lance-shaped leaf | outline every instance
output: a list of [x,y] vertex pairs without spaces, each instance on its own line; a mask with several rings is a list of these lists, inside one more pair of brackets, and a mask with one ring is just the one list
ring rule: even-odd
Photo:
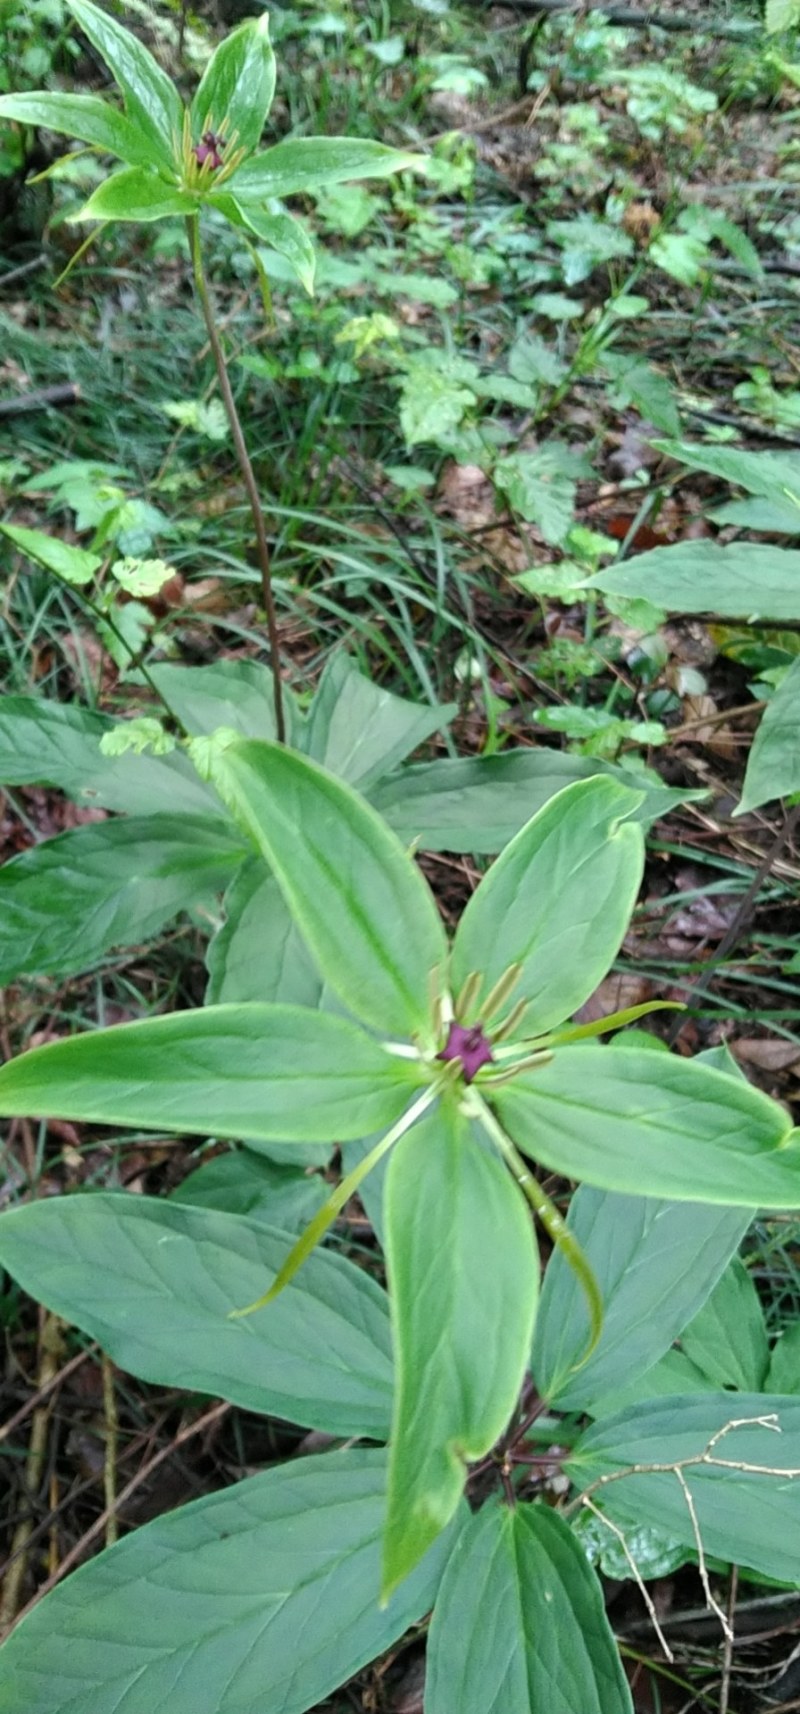
[[125,167],[101,183],[78,211],[67,218],[73,223],[81,223],[88,220],[149,222],[168,217],[197,213],[197,200],[193,195],[167,183],[155,173],[139,167]]
[[[800,792],[800,660],[795,660],[770,701],[757,730],[748,758],[742,797],[735,814],[743,814],[771,800]],[[798,529],[800,533],[800,510],[798,510]]]
[[551,1169],[602,1188],[655,1197],[747,1207],[792,1208],[800,1203],[800,1138],[792,1136],[791,1123],[781,1106],[755,1089],[708,1066],[674,1056],[633,1048],[611,1048],[587,1044],[558,1049],[551,1059],[499,1089],[493,1100],[507,1129],[519,1148]]
[[630,1693],[606,1614],[599,1582],[570,1526],[548,1506],[523,1504],[511,1509],[492,1503],[477,1513],[463,1532],[445,1569],[429,1635],[425,1707],[427,1714],[560,1714],[633,1714]]
[[0,118],[12,120],[28,126],[41,126],[88,144],[131,164],[154,165],[154,154],[141,134],[125,115],[100,98],[88,94],[51,91],[31,91],[0,96]]
[[141,817],[84,826],[32,847],[0,868],[0,986],[21,973],[54,975],[86,970],[108,949],[146,941],[179,912],[223,889],[247,854],[243,840],[229,822],[209,817],[164,815]]
[[366,1273],[332,1252],[318,1251],[267,1313],[231,1320],[229,1310],[259,1294],[290,1250],[294,1236],[245,1217],[135,1195],[97,1193],[43,1200],[11,1211],[0,1220],[0,1261],[31,1296],[97,1340],[123,1370],[157,1384],[182,1387],[228,1399],[241,1406],[331,1433],[384,1438],[388,1430],[392,1385],[388,1307],[385,1295]]
[[538,1265],[531,1221],[520,1193],[503,1164],[475,1141],[455,1104],[445,1102],[402,1138],[390,1160],[385,1193],[386,1243],[394,1333],[396,1377],[383,1586],[389,1591],[407,1575],[453,1516],[464,1485],[467,1463],[485,1455],[506,1426],[518,1398],[530,1350],[538,1286]]
[[259,238],[287,261],[307,292],[313,295],[316,264],[316,253],[311,239],[301,222],[287,212],[269,213],[253,203],[238,200],[232,195],[221,193],[210,197],[210,203],[234,223]]
[[154,164],[173,170],[173,146],[178,145],[182,133],[183,109],[177,90],[167,75],[136,36],[90,0],[67,0],[72,15],[110,70],[122,92],[127,116],[149,147]]
[[345,785],[308,760],[278,745],[253,742],[234,744],[211,754],[210,777],[226,804],[263,852],[284,894],[286,901],[326,980],[354,1014],[375,1029],[402,1036],[430,1033],[430,973],[445,962],[446,941],[433,897],[420,872],[375,811]]
[[373,1658],[383,1652],[432,1607],[450,1541],[440,1543],[384,1610],[378,1604],[379,1542],[385,1503],[385,1454],[355,1449],[295,1460],[175,1510],[130,1535],[60,1584],[16,1629],[0,1655],[0,1714],[122,1714],[156,1714],[296,1714],[313,1707]]
[[0,1069],[0,1116],[50,1116],[108,1124],[267,1141],[311,1142],[358,1137],[396,1121],[408,1103],[418,1077],[414,1064],[391,1056],[362,1030],[335,1016],[288,1006],[223,1005],[87,1032],[25,1053]]
[[571,1199],[568,1224],[593,1269],[603,1297],[603,1322],[600,1338],[587,1362],[580,1364],[590,1332],[584,1293],[563,1251],[555,1248],[546,1271],[534,1342],[533,1369],[540,1395],[566,1409],[591,1408],[594,1401],[638,1378],[662,1357],[712,1291],[749,1226],[753,1210],[619,1195],[583,1184]]
[[283,197],[300,192],[312,193],[326,185],[354,180],[387,176],[401,170],[424,167],[424,158],[417,154],[388,147],[375,141],[333,136],[288,139],[246,161],[230,181],[238,201],[247,202]]
[[588,1428],[571,1455],[566,1471],[581,1492],[602,1478],[615,1477],[594,1493],[594,1500],[623,1527],[649,1524],[697,1551],[697,1538],[686,1495],[687,1488],[705,1555],[750,1567],[764,1575],[797,1584],[797,1542],[800,1529],[800,1400],[766,1394],[720,1392],[678,1397],[635,1405]]
[[628,818],[641,804],[641,795],[609,779],[595,778],[570,785],[550,801],[507,846],[470,900],[459,924],[452,951],[453,986],[456,993],[473,970],[483,974],[485,988],[490,988],[513,963],[522,966],[514,997],[529,1000],[522,1027],[526,1035],[541,1034],[570,1016],[590,996],[615,957],[627,927],[640,883],[644,859],[642,827]]
[[218,132],[224,127],[225,140],[249,152],[258,144],[273,97],[276,79],[275,57],[269,38],[269,17],[264,12],[260,17],[248,19],[225,37],[216,49],[206,68],[191,107],[192,129],[196,142],[208,128]]

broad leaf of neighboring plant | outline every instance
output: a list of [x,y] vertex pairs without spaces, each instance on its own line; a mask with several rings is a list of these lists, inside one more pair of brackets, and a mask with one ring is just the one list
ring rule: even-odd
[[43,784],[58,788],[83,805],[127,812],[134,815],[162,813],[219,816],[222,806],[211,789],[202,783],[185,755],[178,750],[164,756],[126,754],[112,757],[101,752],[100,741],[106,734],[118,731],[120,722],[89,710],[31,697],[0,697],[0,785]]
[[555,1249],[546,1270],[535,1336],[532,1367],[540,1395],[564,1409],[591,1409],[595,1401],[637,1379],[664,1355],[712,1290],[750,1224],[753,1210],[627,1196],[582,1185],[571,1199],[568,1223],[591,1265],[603,1297],[604,1318],[600,1340],[586,1363],[578,1367],[589,1336],[588,1314],[582,1289],[562,1251]]
[[697,1550],[697,1537],[685,1489],[689,1495],[704,1553],[795,1585],[797,1578],[797,1541],[800,1528],[800,1401],[766,1393],[718,1393],[641,1403],[589,1427],[574,1450],[565,1469],[581,1493],[603,1477],[615,1478],[594,1491],[594,1500],[623,1528],[647,1523]]
[[454,1515],[463,1489],[467,1464],[488,1452],[506,1426],[519,1396],[530,1349],[538,1285],[538,1265],[529,1213],[505,1167],[475,1142],[455,1103],[444,1102],[402,1138],[391,1158],[386,1183],[386,1241],[397,1374],[391,1450],[383,1583],[386,1594],[403,1580]]
[[236,743],[210,754],[210,779],[238,821],[260,847],[282,889],[288,905],[326,980],[353,1013],[371,1027],[402,1036],[431,1034],[431,978],[445,967],[446,943],[435,902],[425,881],[399,842],[373,810],[351,790],[311,762],[274,744]]
[[170,1203],[243,1215],[290,1233],[305,1225],[326,1199],[327,1187],[321,1175],[307,1172],[294,1153],[290,1164],[271,1160],[252,1148],[241,1147],[204,1159],[169,1194]]
[[[771,800],[800,793],[800,658],[792,663],[785,677],[770,700],[757,730],[748,758],[741,800],[734,814],[744,814]],[[800,592],[796,609],[800,614]]]
[[758,1294],[752,1277],[739,1258],[734,1257],[703,1306],[681,1333],[681,1345],[685,1354],[713,1385],[747,1391],[757,1391],[764,1387],[769,1366],[769,1352],[766,1326]]
[[212,896],[227,884],[246,856],[245,843],[228,821],[209,817],[154,815],[86,826],[39,843],[0,867],[0,986],[21,974],[62,975],[85,971],[109,948],[146,941],[178,913]]
[[570,1016],[590,996],[618,953],[642,879],[644,842],[641,826],[628,818],[641,804],[641,796],[609,779],[597,778],[571,785],[551,800],[505,849],[470,900],[458,926],[452,953],[453,988],[457,992],[472,971],[482,972],[487,989],[514,963],[522,966],[515,996],[529,1000],[524,1022],[525,1035],[541,1034]]
[[727,546],[705,540],[692,540],[644,553],[620,565],[605,568],[588,579],[588,584],[615,595],[645,598],[668,611],[688,613],[708,613],[731,618],[789,621],[800,618],[800,552],[759,543],[737,542]]
[[230,1320],[230,1306],[251,1301],[282,1263],[294,1239],[290,1235],[243,1217],[145,1197],[99,1193],[40,1201],[5,1214],[0,1222],[0,1261],[31,1296],[98,1341],[122,1369],[154,1383],[222,1397],[241,1406],[330,1433],[385,1439],[391,1412],[392,1382],[388,1312],[385,1295],[366,1273],[333,1253],[320,1251],[311,1258],[296,1285],[289,1285],[266,1314]]
[[378,1042],[338,1016],[292,1007],[253,1004],[209,1007],[81,1034],[25,1053],[0,1069],[0,1115],[57,1116],[111,1124],[287,1143],[356,1138],[398,1120],[420,1080],[413,1063],[389,1056]]
[[208,1004],[265,1001],[317,1008],[320,1002],[324,982],[286,906],[280,889],[262,857],[253,857],[240,867],[225,896],[225,921],[210,943],[206,960],[209,976],[206,1000]]
[[344,654],[337,652],[326,666],[312,704],[305,742],[300,746],[311,758],[364,793],[435,733],[447,728],[457,712],[457,703],[427,707],[392,694],[358,672]]
[[14,1632],[1,1653],[0,1714],[119,1714],[149,1714],[168,1706],[170,1714],[303,1714],[391,1645],[432,1607],[452,1538],[443,1539],[384,1609],[379,1606],[379,1546],[385,1508],[385,1453],[351,1449],[294,1460],[160,1517],[83,1567],[51,1593]]
[[472,1519],[457,1544],[443,1576],[430,1630],[425,1705],[429,1714],[549,1714],[633,1714],[630,1693],[606,1614],[600,1584],[569,1524],[545,1505],[518,1504],[513,1510],[495,1503],[486,1505]]
[[702,1201],[725,1206],[795,1208],[800,1200],[800,1140],[782,1106],[753,1088],[698,1062],[640,1049],[583,1044],[558,1048],[551,1060],[523,1073],[493,1094],[493,1104],[518,1147],[549,1169],[604,1189],[687,1202]]
[[708,795],[702,791],[678,791],[663,785],[650,769],[642,774],[594,759],[586,759],[545,748],[530,747],[477,758],[450,758],[414,764],[381,779],[369,791],[370,800],[404,842],[414,842],[423,849],[493,855],[502,849],[556,793],[575,781],[600,776],[612,778],[640,793],[640,807],[632,812],[630,819],[648,823],[661,817],[678,803]]
[[[275,738],[274,681],[270,669],[257,660],[219,660],[207,666],[186,666],[168,662],[156,662],[148,668],[149,677],[171,712],[191,736],[209,736],[222,727],[236,731],[242,738]],[[283,699],[290,743],[301,742],[304,722],[292,690],[283,685]]]
[[0,527],[3,534],[22,552],[36,563],[41,565],[70,586],[78,587],[88,584],[102,565],[102,557],[77,546],[64,542],[43,532],[20,526],[4,524]]

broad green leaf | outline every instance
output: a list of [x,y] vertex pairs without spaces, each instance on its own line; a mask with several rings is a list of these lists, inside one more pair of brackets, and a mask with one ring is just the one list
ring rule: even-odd
[[768,1343],[763,1313],[752,1277],[739,1258],[734,1256],[699,1312],[683,1330],[681,1340],[683,1351],[712,1384],[744,1391],[758,1391],[765,1385],[769,1361]]
[[606,1614],[600,1583],[571,1527],[547,1505],[518,1504],[513,1510],[495,1503],[484,1506],[464,1529],[445,1570],[429,1633],[425,1714],[548,1714],[633,1714],[630,1693]]
[[551,1059],[499,1089],[492,1099],[510,1135],[524,1152],[556,1172],[607,1189],[674,1200],[746,1207],[793,1208],[800,1202],[800,1143],[783,1108],[755,1089],[707,1066],[673,1055],[587,1044],[558,1048]]
[[251,857],[238,871],[225,897],[225,921],[208,947],[207,958],[209,981],[206,997],[207,1003],[267,1001],[317,1008],[322,990],[322,981],[299,932],[291,919],[278,884],[261,857]]
[[705,513],[711,521],[720,525],[730,524],[739,529],[795,536],[800,535],[800,502],[780,501],[758,498],[731,500]]
[[242,839],[228,822],[207,817],[163,815],[133,818],[83,826],[36,845],[0,867],[0,986],[21,974],[62,975],[89,969],[102,954],[116,947],[129,946],[151,939],[173,916],[222,890],[245,856]]
[[220,210],[228,219],[252,233],[287,262],[307,293],[313,296],[317,257],[313,241],[300,220],[287,212],[268,213],[256,204],[222,193],[211,197],[212,205]]
[[81,586],[89,583],[102,564],[102,557],[39,531],[3,523],[0,527],[4,535],[24,554],[56,575],[70,585]]
[[653,1366],[625,1385],[593,1399],[590,1414],[598,1419],[615,1415],[631,1406],[661,1398],[693,1393],[712,1394],[716,1389],[708,1379],[689,1359],[683,1352],[673,1347],[666,1352]]
[[0,1655],[0,1714],[133,1714],[303,1714],[400,1637],[431,1608],[451,1541],[442,1542],[384,1609],[379,1606],[379,1543],[385,1505],[385,1453],[353,1449],[294,1460],[175,1510],[130,1535],[64,1581],[16,1629]]
[[773,1349],[765,1388],[767,1392],[791,1395],[800,1394],[800,1322],[795,1321],[783,1329]]
[[466,411],[476,404],[476,394],[464,385],[458,375],[434,368],[422,357],[407,361],[402,379],[400,402],[400,424],[407,447],[438,440],[447,435],[459,425]]
[[153,57],[136,36],[90,0],[68,0],[70,12],[112,73],[123,95],[126,113],[133,126],[147,143],[151,160],[174,171],[174,149],[180,146],[183,121],[183,108],[176,88]]
[[139,755],[108,756],[99,749],[102,736],[116,730],[120,723],[90,710],[31,697],[1,697],[0,702],[0,784],[16,785],[34,783],[54,786],[84,805],[143,814],[162,812],[219,815],[223,808],[215,794],[199,780],[187,757],[180,751],[167,756]]
[[646,1526],[629,1531],[625,1537],[625,1547],[609,1527],[608,1521],[597,1513],[584,1508],[572,1522],[572,1528],[591,1563],[598,1567],[605,1576],[621,1582],[629,1582],[632,1574],[631,1559],[643,1582],[668,1576],[683,1565],[690,1556],[684,1543]]
[[[221,726],[236,731],[243,737],[272,739],[275,735],[274,692],[273,675],[267,666],[251,659],[231,660],[221,659],[207,666],[189,667],[170,662],[154,663],[147,671],[170,709],[191,736],[210,735]],[[284,685],[284,699],[291,740],[294,744],[302,727],[302,720],[293,694]]]
[[197,212],[197,201],[194,195],[168,183],[155,173],[139,167],[125,167],[102,182],[77,212],[68,216],[70,223],[81,223],[91,220],[148,222]]
[[766,0],[765,11],[765,27],[768,34],[780,33],[793,27],[800,22],[800,0]]
[[238,202],[242,203],[283,197],[300,192],[315,192],[320,186],[367,178],[385,177],[401,170],[424,168],[424,158],[411,152],[390,148],[376,141],[335,136],[288,139],[246,161],[231,180],[231,187]]
[[323,1204],[327,1194],[326,1183],[318,1173],[309,1173],[295,1165],[279,1164],[246,1147],[208,1158],[186,1177],[170,1194],[170,1201],[187,1206],[247,1216],[288,1232],[306,1224]]
[[[797,1583],[797,1541],[800,1528],[800,1401],[771,1394],[720,1392],[699,1396],[685,1396],[643,1404],[588,1428],[571,1455],[565,1469],[580,1492],[602,1477],[622,1475],[594,1492],[594,1500],[622,1527],[647,1524],[685,1542],[696,1551],[697,1543],[683,1487],[671,1466],[678,1465],[690,1494],[705,1554],[793,1584]],[[635,1465],[660,1468],[629,1474]]]
[[269,17],[265,12],[260,17],[247,19],[220,42],[206,68],[191,106],[192,129],[196,142],[208,128],[218,133],[223,128],[227,143],[251,151],[258,145],[273,98],[276,79],[275,57],[269,38]]
[[503,849],[537,811],[568,784],[600,775],[616,779],[642,794],[642,806],[634,809],[630,819],[651,822],[688,797],[704,797],[706,793],[679,792],[655,782],[657,776],[637,774],[594,759],[586,759],[544,748],[526,748],[479,758],[444,759],[408,766],[380,780],[369,789],[370,800],[405,843],[417,842],[422,849],[494,854]]
[[590,577],[589,584],[612,594],[645,598],[671,612],[696,613],[707,612],[724,617],[783,621],[800,619],[800,551],[757,543],[738,542],[725,546],[707,540],[687,541],[672,546],[657,548],[617,566],[610,566]]
[[366,1273],[335,1254],[318,1250],[296,1281],[265,1312],[232,1320],[228,1312],[259,1294],[290,1250],[294,1236],[245,1217],[135,1195],[96,1193],[42,1200],[0,1216],[0,1261],[31,1296],[96,1340],[123,1370],[150,1382],[220,1396],[249,1409],[336,1434],[385,1437],[391,1412],[392,1379],[388,1308],[384,1294]]
[[390,1160],[385,1191],[386,1249],[391,1295],[396,1375],[384,1565],[384,1589],[392,1590],[411,1570],[454,1515],[465,1481],[467,1464],[488,1452],[507,1424],[517,1402],[529,1354],[538,1288],[538,1266],[531,1219],[516,1184],[499,1160],[478,1145],[454,1105],[444,1104],[400,1139]]
[[486,991],[516,962],[522,967],[513,998],[529,1000],[522,1026],[526,1035],[543,1033],[572,1015],[594,990],[619,950],[638,892],[645,860],[642,828],[628,818],[640,805],[642,796],[612,780],[601,777],[574,783],[550,800],[504,850],[466,906],[454,939],[451,976],[456,993],[473,970],[481,973]]
[[693,443],[677,440],[663,440],[655,443],[659,450],[693,469],[702,470],[749,492],[784,506],[793,499],[800,507],[800,458],[796,454],[779,452],[752,452],[738,447]]
[[398,1120],[419,1081],[413,1063],[390,1056],[365,1032],[337,1017],[294,1007],[255,1004],[215,1006],[80,1034],[23,1054],[0,1069],[0,1116],[55,1116],[108,1124],[268,1141],[323,1142],[360,1136]]
[[53,91],[34,91],[0,95],[0,118],[14,120],[24,125],[42,127],[64,134],[122,159],[129,164],[152,165],[157,158],[135,126],[121,113],[104,100],[88,94]]
[[305,748],[311,758],[364,792],[436,732],[445,728],[456,714],[458,705],[423,706],[399,697],[360,673],[344,653],[335,653],[326,666],[311,707]]
[[790,666],[787,674],[769,702],[759,725],[749,754],[741,800],[735,813],[744,814],[771,800],[800,792],[800,658]]
[[666,1352],[711,1291],[749,1226],[753,1211],[621,1195],[582,1184],[571,1200],[568,1223],[592,1268],[604,1299],[604,1318],[600,1338],[588,1361],[578,1368],[590,1334],[584,1293],[562,1251],[556,1247],[547,1266],[536,1329],[532,1367],[540,1395],[566,1409],[591,1408],[597,1399],[641,1376]]
[[432,1031],[429,1019],[431,973],[445,963],[445,938],[433,897],[418,869],[376,813],[348,787],[306,759],[274,744],[240,743],[219,751],[212,763],[212,781],[231,810],[259,846],[278,880],[289,908],[328,983],[355,1015],[377,1030],[404,1036]]
[[495,463],[493,474],[494,481],[506,497],[510,506],[525,519],[537,525],[545,542],[555,546],[563,543],[573,523],[576,500],[576,483],[573,471],[574,455],[561,443],[553,442],[542,446],[534,452],[508,454]]

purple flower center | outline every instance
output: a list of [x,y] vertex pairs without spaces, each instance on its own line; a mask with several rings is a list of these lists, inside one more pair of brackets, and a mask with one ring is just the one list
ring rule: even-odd
[[485,1065],[493,1062],[490,1043],[479,1024],[466,1027],[454,1021],[450,1023],[447,1041],[444,1048],[436,1057],[443,1061],[460,1061],[464,1079],[467,1084],[471,1083],[479,1070]]
[[199,166],[209,165],[212,171],[220,169],[224,163],[221,151],[224,147],[224,138],[208,129],[203,135],[199,144],[195,145],[194,152],[195,158]]

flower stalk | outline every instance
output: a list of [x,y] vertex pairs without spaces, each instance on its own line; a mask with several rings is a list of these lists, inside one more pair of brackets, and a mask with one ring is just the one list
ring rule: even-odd
[[216,370],[223,403],[231,430],[237,459],[246,491],[254,528],[271,657],[276,735],[279,743],[286,743],[286,731],[282,687],[279,638],[272,580],[271,561],[264,517],[256,480],[243,432],[229,377],[211,296],[203,267],[199,216],[191,213],[186,220],[195,289],[202,311]]

